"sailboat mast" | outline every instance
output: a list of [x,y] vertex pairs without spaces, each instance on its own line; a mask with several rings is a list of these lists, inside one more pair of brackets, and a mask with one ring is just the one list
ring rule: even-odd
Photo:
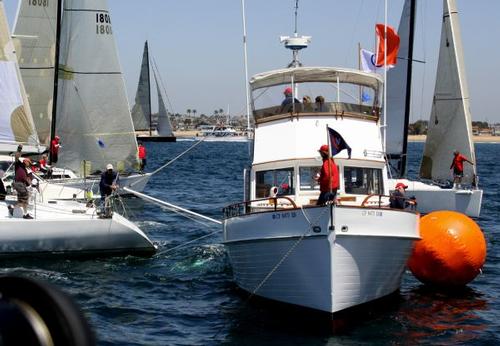
[[151,88],[150,69],[149,52],[148,45],[148,41],[146,41],[145,45],[145,49],[147,68],[147,75],[148,85],[147,83],[148,92],[147,90],[148,95],[148,99],[149,119],[149,136],[152,136],[152,112],[151,103],[152,105],[151,98]]
[[[52,141],[56,135],[56,119],[58,96],[59,69],[60,53],[61,22],[62,16],[62,0],[57,0],[56,30],[55,52],[54,73],[54,84],[52,106],[52,114],[51,125],[49,149]],[[52,156],[50,159],[52,160]]]
[[409,35],[409,41],[407,61],[408,67],[407,67],[406,90],[405,111],[403,145],[401,158],[400,165],[400,177],[404,177],[406,175],[407,157],[408,135],[409,120],[410,116],[411,100],[411,90],[412,72],[413,58],[414,34],[416,10],[416,0],[411,0],[410,5],[410,12]]

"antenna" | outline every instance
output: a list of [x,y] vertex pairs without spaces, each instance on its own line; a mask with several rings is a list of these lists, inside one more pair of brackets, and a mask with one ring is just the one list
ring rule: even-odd
[[303,49],[308,47],[308,45],[311,41],[312,36],[299,36],[297,27],[298,9],[298,0],[295,0],[295,24],[294,33],[293,37],[287,36],[280,36],[280,42],[285,44],[285,48],[292,50],[293,58],[292,62],[287,67],[299,67],[303,65],[298,61],[298,52]]

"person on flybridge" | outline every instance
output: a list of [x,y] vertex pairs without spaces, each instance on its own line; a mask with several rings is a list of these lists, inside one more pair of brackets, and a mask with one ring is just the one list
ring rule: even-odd
[[301,104],[299,100],[293,97],[293,92],[291,87],[287,87],[284,91],[285,98],[282,102],[279,113],[282,113],[289,110],[292,104],[292,103],[299,104]]

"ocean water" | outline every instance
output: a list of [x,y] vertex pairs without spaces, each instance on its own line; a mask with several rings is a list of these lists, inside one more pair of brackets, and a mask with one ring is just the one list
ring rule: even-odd
[[[151,258],[124,257],[90,260],[15,260],[1,262],[0,273],[18,274],[51,282],[70,294],[80,306],[94,330],[99,345],[291,345],[295,344],[308,345],[413,344],[466,345],[500,344],[500,193],[500,174],[495,164],[500,148],[499,144],[476,144],[479,177],[484,193],[482,216],[478,221],[487,239],[488,254],[483,273],[464,289],[452,292],[442,292],[429,289],[417,281],[409,272],[405,273],[400,291],[383,302],[337,318],[333,321],[278,304],[271,304],[254,298],[250,299],[238,289],[232,280],[232,273],[221,240],[220,226],[191,220],[172,212],[134,198],[126,200],[127,213],[159,246],[159,252]],[[151,179],[144,193],[217,219],[221,217],[221,207],[242,200],[243,168],[249,164],[247,143],[212,143],[204,142]],[[189,148],[194,142],[148,143],[148,169],[152,170]],[[423,143],[409,143],[410,175],[416,175]],[[202,240],[173,251],[169,249],[206,235],[210,235]]]

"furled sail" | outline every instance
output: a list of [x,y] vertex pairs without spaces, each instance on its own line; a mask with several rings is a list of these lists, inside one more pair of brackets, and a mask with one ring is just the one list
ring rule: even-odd
[[47,145],[50,140],[50,132],[52,113],[53,87],[54,81],[55,51],[57,20],[57,11],[58,1],[50,0],[20,0],[14,30],[14,39],[23,81],[25,85],[33,115],[33,119],[40,141]]
[[[428,130],[420,172],[422,178],[437,180],[451,180],[450,166],[452,161],[454,149],[459,151],[475,163],[475,155],[472,137],[472,128],[469,101],[469,94],[466,79],[458,14],[455,0],[444,0],[443,18],[439,58],[437,72],[435,90]],[[464,177],[463,182],[470,183],[474,181],[476,171],[474,166],[466,164],[464,168]]]
[[151,113],[150,92],[150,82],[149,61],[148,42],[146,41],[145,43],[139,81],[135,100],[135,104],[132,110],[132,115],[135,131],[150,130],[150,117]]
[[0,142],[7,143],[25,143],[33,145],[38,145],[38,138],[36,134],[28,101],[17,62],[14,45],[11,39],[10,31],[8,25],[3,2],[0,0]]
[[64,3],[61,32],[58,101],[56,119],[56,134],[61,137],[62,145],[57,166],[67,167],[81,174],[83,170],[92,172],[105,169],[106,163],[111,163],[120,170],[131,170],[137,166],[137,145],[130,111],[113,35],[112,23],[106,0],[66,0]]
[[155,73],[155,79],[158,97],[158,108],[159,106],[158,114],[158,118],[157,131],[159,136],[163,136],[172,137],[174,136],[166,107],[162,96],[160,87],[159,86],[158,79]]
[[388,71],[387,96],[387,110],[386,151],[391,171],[395,177],[404,177],[406,173],[407,151],[407,135],[410,112],[410,100],[412,64],[413,54],[413,41],[415,17],[415,0],[406,0],[403,9],[398,30],[398,34],[400,37],[400,44],[398,56],[398,61],[395,67]]

